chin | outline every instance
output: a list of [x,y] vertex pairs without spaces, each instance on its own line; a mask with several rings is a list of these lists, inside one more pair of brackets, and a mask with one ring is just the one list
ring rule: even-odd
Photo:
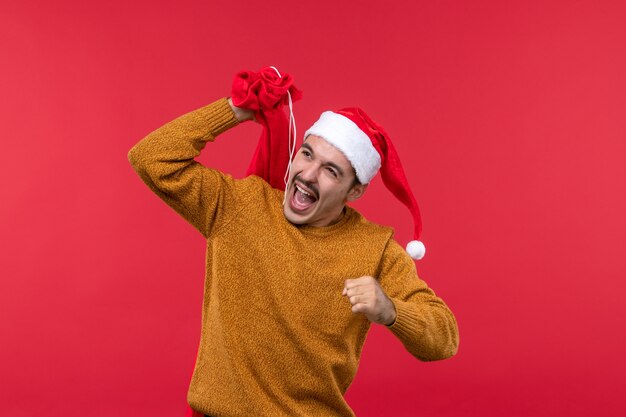
[[308,223],[309,217],[311,216],[304,216],[294,213],[288,208],[284,208],[283,212],[285,217],[289,222],[299,225]]

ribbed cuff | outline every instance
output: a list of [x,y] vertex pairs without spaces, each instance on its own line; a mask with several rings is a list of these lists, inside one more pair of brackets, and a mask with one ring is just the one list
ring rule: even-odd
[[228,102],[228,98],[224,97],[200,109],[199,116],[203,118],[209,124],[208,129],[213,138],[227,130],[239,124],[239,121],[236,119],[235,114]]
[[392,301],[396,309],[396,318],[394,324],[385,326],[401,339],[408,340],[414,339],[416,335],[421,334],[424,325],[424,321],[420,319],[420,313],[419,308],[413,303],[391,298]]

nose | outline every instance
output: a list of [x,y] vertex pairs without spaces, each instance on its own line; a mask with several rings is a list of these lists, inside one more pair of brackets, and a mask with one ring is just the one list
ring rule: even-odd
[[317,168],[316,164],[312,163],[306,165],[298,176],[303,181],[309,182],[311,183],[315,183],[317,179]]

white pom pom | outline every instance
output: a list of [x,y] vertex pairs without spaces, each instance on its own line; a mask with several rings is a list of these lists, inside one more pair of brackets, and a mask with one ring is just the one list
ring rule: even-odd
[[424,244],[420,241],[416,240],[413,240],[408,243],[406,247],[406,250],[411,257],[413,259],[418,260],[423,258],[425,254],[425,248]]

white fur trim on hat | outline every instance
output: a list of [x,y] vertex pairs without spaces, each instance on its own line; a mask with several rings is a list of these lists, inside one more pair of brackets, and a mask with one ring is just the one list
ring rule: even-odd
[[304,140],[311,134],[321,137],[339,149],[346,157],[355,169],[357,177],[362,184],[368,184],[381,167],[381,157],[373,145],[369,136],[362,131],[353,121],[346,117],[337,113],[330,111],[324,111],[319,118],[304,134]]

